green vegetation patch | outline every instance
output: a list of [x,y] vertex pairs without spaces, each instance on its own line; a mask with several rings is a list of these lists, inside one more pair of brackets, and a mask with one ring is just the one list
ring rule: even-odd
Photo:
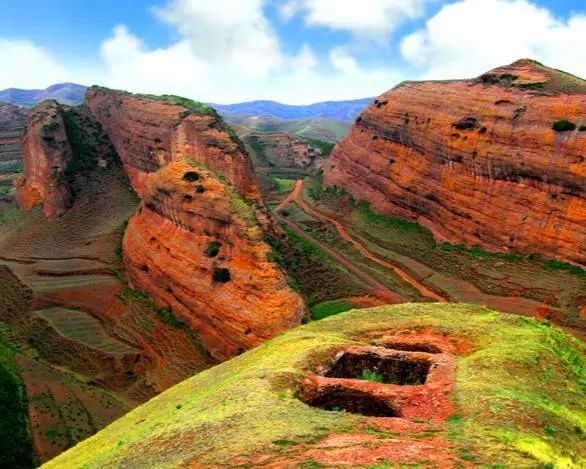
[[269,167],[275,167],[275,163],[270,159],[265,150],[264,145],[261,140],[261,137],[257,135],[252,135],[245,137],[245,142],[250,146],[257,156],[257,157],[261,163]]
[[295,179],[281,178],[274,178],[274,181],[277,187],[277,192],[282,193],[287,193],[292,191],[295,185],[296,181]]
[[555,121],[552,126],[553,130],[560,132],[573,131],[576,129],[576,125],[573,123],[566,120],[558,120],[560,121]]
[[219,254],[222,243],[218,241],[213,241],[209,243],[204,252],[204,256],[212,258],[215,257]]
[[335,143],[323,141],[318,139],[308,138],[309,142],[315,147],[319,148],[320,149],[322,158],[328,158],[330,155],[332,151],[335,146]]
[[352,302],[345,299],[337,299],[319,303],[315,305],[310,308],[311,314],[312,319],[318,320],[344,312],[354,308],[354,304]]
[[[369,332],[419,330],[430,330],[469,342],[471,349],[468,354],[457,356],[456,384],[453,397],[454,413],[447,422],[447,435],[454,444],[454,454],[481,467],[582,467],[586,461],[580,453],[586,428],[585,375],[585,346],[559,329],[535,320],[463,304],[406,304],[348,312],[296,328],[242,355],[201,373],[175,386],[124,416],[105,429],[48,463],[47,468],[74,467],[157,466],[180,467],[196,461],[203,465],[234,465],[234,460],[286,451],[288,457],[304,453],[310,445],[333,433],[368,433],[368,418],[358,414],[323,410],[306,405],[298,399],[299,384],[307,371],[328,362],[340,347],[370,342],[366,337]],[[379,439],[396,439],[396,434],[380,432]]]
[[35,467],[33,445],[29,427],[28,404],[26,390],[15,360],[15,350],[8,344],[4,342],[0,333],[0,467],[25,469]]

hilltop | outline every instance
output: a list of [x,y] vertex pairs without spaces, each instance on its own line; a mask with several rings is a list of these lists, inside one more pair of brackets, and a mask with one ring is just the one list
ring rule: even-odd
[[422,467],[476,467],[486,464],[495,467],[578,467],[585,462],[583,434],[586,424],[584,396],[584,345],[549,324],[468,305],[432,305],[410,304],[354,311],[297,328],[253,350],[178,384],[44,466],[48,468],[69,467],[182,467],[200,464],[205,467],[320,467],[324,466],[383,467],[393,464],[417,464]]

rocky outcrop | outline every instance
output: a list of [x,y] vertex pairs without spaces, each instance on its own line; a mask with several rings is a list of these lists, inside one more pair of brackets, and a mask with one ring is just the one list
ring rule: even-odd
[[335,148],[324,172],[325,185],[346,188],[356,199],[368,201],[376,211],[420,223],[431,229],[436,238],[502,252],[536,253],[574,263],[586,265],[586,165],[584,158],[586,147],[586,81],[525,59],[470,80],[406,82],[378,97],[358,119],[351,131]]
[[72,158],[72,150],[68,139],[61,106],[55,101],[43,101],[32,111],[27,120],[25,135],[23,141],[24,173],[18,180],[16,184],[17,190],[16,197],[19,207],[23,210],[28,210],[38,204],[42,204],[44,215],[49,218],[57,217],[65,213],[72,201],[72,194],[70,188],[65,182],[65,174],[68,164]]
[[300,322],[305,310],[301,298],[288,287],[283,273],[270,258],[270,248],[264,241],[261,226],[268,227],[266,212],[261,207],[259,190],[251,162],[241,143],[211,108],[182,98],[136,95],[93,87],[87,93],[86,104],[104,128],[121,158],[133,186],[143,201],[137,215],[130,221],[123,243],[124,262],[131,284],[146,293],[158,304],[170,310],[174,316],[187,323],[215,358],[224,359],[235,355]]
[[148,293],[153,300],[172,311],[173,315],[190,325],[206,348],[217,358],[224,359],[237,354],[299,323],[304,310],[301,298],[287,286],[284,275],[270,259],[270,248],[263,240],[263,232],[256,221],[254,210],[231,185],[203,167],[187,160],[179,160],[170,163],[156,173],[151,173],[142,182],[143,201],[137,215],[131,219],[124,238],[123,251],[126,270],[133,286]]
[[162,97],[130,94],[92,86],[86,93],[86,103],[106,131],[122,160],[135,190],[141,196],[146,177],[172,161],[182,158],[188,158],[195,161],[226,178],[246,199],[259,199],[259,192],[251,162],[237,139],[214,110],[205,105],[174,96]]

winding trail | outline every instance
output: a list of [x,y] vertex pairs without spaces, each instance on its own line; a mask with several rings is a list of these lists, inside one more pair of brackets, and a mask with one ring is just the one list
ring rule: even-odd
[[293,190],[274,210],[274,215],[278,221],[286,225],[300,236],[318,247],[332,258],[370,286],[372,290],[372,295],[380,300],[385,304],[392,304],[403,303],[407,301],[404,297],[393,291],[369,274],[356,266],[324,243],[314,238],[307,233],[296,224],[280,215],[279,212],[289,203],[295,200],[302,188],[302,181],[298,180]]
[[[340,236],[346,241],[350,243],[360,252],[362,256],[375,262],[384,267],[392,270],[407,283],[417,289],[423,296],[431,298],[439,302],[449,302],[448,298],[428,288],[402,268],[383,259],[372,253],[362,242],[357,240],[352,237],[341,223],[333,218],[311,207],[300,197],[303,184],[303,180],[297,180],[293,189],[287,196],[275,209],[276,214],[280,220],[284,220],[291,228],[296,227],[295,231],[299,230],[305,234],[305,239],[310,238],[312,242],[317,243],[317,241],[311,237],[292,222],[283,218],[277,213],[285,207],[289,202],[294,202],[304,211],[314,217],[328,222],[335,226]],[[373,280],[381,285],[382,284],[361,270],[363,274],[367,275]],[[350,263],[343,257],[344,265],[348,263],[357,269],[354,265]],[[340,255],[333,251],[336,255],[336,260]]]

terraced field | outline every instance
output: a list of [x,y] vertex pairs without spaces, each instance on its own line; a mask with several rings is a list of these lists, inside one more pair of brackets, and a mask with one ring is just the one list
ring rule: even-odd
[[104,329],[102,323],[86,312],[79,310],[55,307],[42,310],[35,311],[35,314],[49,322],[61,335],[68,339],[82,343],[90,347],[109,354],[115,354],[136,353],[136,350],[108,335]]
[[0,214],[6,209],[12,200],[13,192],[13,182],[19,175],[22,170],[22,157],[20,140],[23,133],[27,112],[24,108],[5,103],[0,103]]
[[38,207],[24,214],[11,203],[0,217],[0,333],[15,350],[19,373],[28,397],[28,411],[36,462],[43,462],[97,431],[132,407],[181,380],[211,366],[214,362],[189,330],[151,302],[130,296],[124,276],[119,249],[126,221],[136,212],[139,202],[120,167],[114,164],[110,169],[76,175],[74,205],[62,218],[46,221]]

